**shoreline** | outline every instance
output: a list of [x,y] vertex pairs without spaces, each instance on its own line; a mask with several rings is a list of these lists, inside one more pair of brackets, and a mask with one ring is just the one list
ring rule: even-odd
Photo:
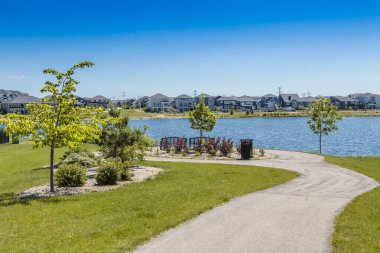
[[[278,118],[307,117],[306,113],[302,112],[257,112],[253,114],[246,115],[245,113],[237,112],[232,115],[226,113],[225,115],[220,115],[220,113],[216,113],[215,115],[217,119],[229,119],[250,118]],[[186,119],[190,117],[184,113],[176,115],[171,114],[167,113],[145,113],[148,115],[134,115],[134,113],[124,112],[128,115],[129,113],[129,118],[133,120],[137,120],[160,119]],[[367,112],[361,111],[344,111],[339,114],[344,117],[380,117],[380,111],[371,111]]]

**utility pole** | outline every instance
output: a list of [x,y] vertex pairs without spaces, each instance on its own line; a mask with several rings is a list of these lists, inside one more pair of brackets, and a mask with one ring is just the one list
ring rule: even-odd
[[125,100],[126,98],[126,92],[124,90],[122,93],[122,99]]
[[280,96],[282,93],[282,88],[280,87],[278,87],[278,95]]
[[194,99],[197,95],[197,90],[195,90],[193,91]]

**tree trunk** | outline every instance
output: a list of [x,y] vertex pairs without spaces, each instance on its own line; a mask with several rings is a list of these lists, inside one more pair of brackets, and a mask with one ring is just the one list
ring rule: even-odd
[[319,136],[319,145],[320,143],[319,148],[319,153],[322,154],[322,131],[320,131]]
[[50,191],[53,192],[54,192],[54,147],[51,147],[50,150]]
[[203,130],[200,130],[200,137],[203,137]]

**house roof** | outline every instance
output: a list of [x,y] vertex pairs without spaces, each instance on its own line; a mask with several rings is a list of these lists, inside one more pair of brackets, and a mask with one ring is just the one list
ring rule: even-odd
[[160,93],[158,93],[149,97],[151,98],[149,99],[162,98],[170,98]]
[[359,97],[380,97],[380,95],[372,93],[368,93],[369,92],[365,93],[359,93],[351,94],[348,96],[354,98]]
[[3,101],[3,104],[27,104],[33,102],[37,103],[41,103],[42,101],[42,99],[32,96],[19,96],[12,98],[13,99]]
[[222,96],[218,98],[215,100],[222,101],[220,100],[227,101],[237,101],[238,99],[237,97],[233,96]]
[[301,102],[313,102],[317,99],[315,97],[309,96],[307,97],[303,97],[296,99],[296,101]]
[[92,98],[90,99],[95,100],[109,100],[109,99],[101,95],[98,95]]
[[174,98],[177,99],[192,99],[192,97],[188,95],[184,94],[180,95]]
[[272,94],[267,94],[263,96],[261,97],[278,97],[276,95]]
[[29,94],[25,93],[15,90],[10,90],[0,89],[0,94],[15,94],[21,96],[29,96],[27,95]]
[[359,101],[355,99],[347,96],[348,97],[340,96],[331,96],[334,98],[342,102],[357,102]]
[[205,93],[202,93],[198,95],[197,94],[196,98],[207,97],[211,97],[211,96]]
[[250,96],[244,96],[246,95],[239,97],[238,96],[238,100],[241,102],[251,102],[255,101],[255,98],[254,98]]
[[298,96],[298,94],[280,94],[280,97],[286,102],[290,102],[295,99],[297,100],[301,97]]

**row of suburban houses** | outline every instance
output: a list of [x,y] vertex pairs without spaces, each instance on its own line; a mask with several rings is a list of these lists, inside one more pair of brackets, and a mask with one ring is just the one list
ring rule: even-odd
[[[267,94],[263,96],[213,96],[203,93],[194,97],[184,94],[174,97],[167,96],[160,93],[149,96],[145,96],[134,99],[112,100],[100,95],[90,98],[76,97],[76,106],[87,106],[96,107],[100,106],[106,108],[112,103],[119,107],[142,108],[151,112],[183,112],[193,110],[203,97],[207,106],[214,110],[219,110],[225,112],[236,109],[244,111],[256,111],[301,110],[305,109],[317,99],[316,97],[308,96],[301,97],[297,94],[283,94],[277,95],[271,94]],[[380,95],[369,93],[358,93],[345,96],[327,96],[335,106],[342,110],[371,109],[380,109]],[[43,99],[31,96],[18,91],[0,90],[0,98],[1,108],[4,113],[14,112],[17,113],[25,113],[27,104],[33,102],[42,103]]]
[[[0,108],[3,113],[19,113],[23,114],[26,113],[28,104],[33,102],[36,103],[43,103],[43,98],[38,98],[33,96],[29,96],[27,93],[23,93],[18,91],[6,90],[0,89]],[[88,98],[76,97],[76,106],[84,107],[87,106],[97,107],[100,106],[106,108],[109,106],[111,100],[103,96],[98,95],[92,98]],[[44,97],[47,98],[49,97]]]
[[[238,97],[234,96],[211,96],[207,94],[203,94],[193,97],[185,94],[175,97],[170,97],[159,93],[149,97],[145,96],[138,99],[132,99],[127,101],[129,106],[140,108],[145,108],[149,111],[154,112],[185,111],[189,111],[193,110],[196,104],[200,102],[201,98],[205,98],[205,103],[213,110],[227,111],[235,109],[246,111],[260,110],[263,111],[290,110],[300,110],[305,109],[318,98],[310,96],[305,97],[301,97],[297,94],[283,94],[277,95],[269,94],[262,96],[242,96]],[[327,96],[335,106],[342,110],[371,109],[380,109],[380,95],[369,93],[358,93],[356,94],[351,94],[348,96]]]

